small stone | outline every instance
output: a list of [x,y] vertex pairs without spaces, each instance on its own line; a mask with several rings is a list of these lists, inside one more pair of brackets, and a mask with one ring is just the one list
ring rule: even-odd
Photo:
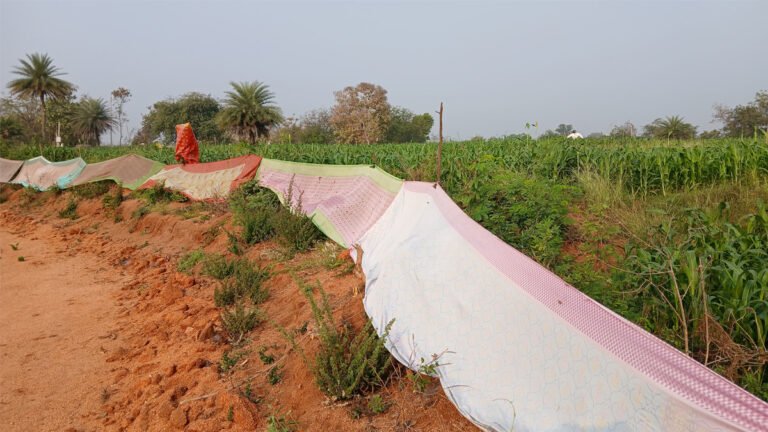
[[187,425],[188,421],[187,411],[183,407],[179,407],[174,410],[171,414],[169,420],[172,425],[180,429]]
[[211,321],[199,332],[197,338],[199,341],[203,341],[209,339],[213,335],[214,331],[214,325],[213,321]]
[[171,364],[166,370],[166,374],[165,372],[166,377],[170,377],[174,375],[177,371],[177,365],[175,364]]

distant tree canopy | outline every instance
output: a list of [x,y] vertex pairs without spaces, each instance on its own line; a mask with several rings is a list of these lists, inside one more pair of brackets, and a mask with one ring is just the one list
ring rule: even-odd
[[426,113],[420,115],[416,115],[408,109],[401,107],[392,107],[390,110],[390,122],[385,137],[385,142],[396,143],[406,143],[410,142],[419,143],[427,141],[434,122],[434,118],[430,114]]
[[192,123],[195,135],[198,140],[214,143],[224,141],[224,134],[217,124],[215,119],[221,108],[218,101],[209,95],[192,92],[177,98],[169,98],[155,103],[143,117],[141,129],[133,141],[139,143],[143,142],[147,143],[158,140],[166,144],[172,144],[175,139],[175,125],[188,122]]
[[715,111],[714,118],[723,123],[723,135],[731,137],[748,137],[760,131],[768,131],[768,91],[758,91],[753,101],[745,105],[739,105],[733,108],[729,108],[724,106],[716,106]]
[[248,140],[252,145],[259,139],[268,137],[271,129],[282,123],[284,119],[281,110],[274,103],[274,95],[266,84],[255,81],[253,82],[230,82],[232,90],[227,92],[223,107],[216,117],[216,121],[220,128],[226,131],[234,138]]
[[679,116],[669,116],[664,118],[658,118],[648,125],[644,126],[644,136],[660,139],[693,139],[696,135],[696,127],[689,123],[685,122],[683,118]]
[[64,73],[57,67],[53,65],[53,59],[46,54],[33,53],[20,60],[21,65],[14,68],[12,72],[20,77],[9,82],[7,86],[12,95],[27,99],[39,99],[41,111],[41,133],[44,141],[46,137],[46,119],[47,115],[46,104],[48,100],[66,96],[74,92],[74,85],[60,78]]
[[570,134],[574,129],[573,125],[569,124],[559,124],[555,130],[555,134],[556,133],[561,136],[566,136]]
[[349,86],[340,91],[335,92],[336,103],[332,109],[330,120],[337,138],[341,143],[358,144],[366,144],[382,142],[386,136],[390,121],[390,108],[387,98],[387,91],[381,86],[363,82],[354,87]]
[[633,123],[628,121],[623,124],[615,126],[611,130],[609,135],[612,137],[633,137],[637,136],[637,129]]
[[71,121],[74,129],[86,144],[95,145],[99,145],[100,136],[105,132],[112,129],[117,125],[117,121],[104,100],[100,98],[96,99],[88,97],[84,97],[76,106],[74,110],[71,114]]
[[331,115],[330,110],[326,109],[316,109],[306,113],[299,119],[292,117],[287,118],[273,134],[273,140],[278,143],[288,144],[293,143],[320,144],[330,144],[334,142],[335,138],[332,125],[330,121]]

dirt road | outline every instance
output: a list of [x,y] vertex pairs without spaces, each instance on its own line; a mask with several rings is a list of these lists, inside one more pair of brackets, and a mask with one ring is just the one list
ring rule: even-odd
[[101,271],[97,257],[88,253],[69,256],[61,245],[48,241],[43,232],[26,238],[10,232],[7,227],[0,227],[0,364],[0,421],[5,431],[87,429],[84,414],[97,412],[109,378],[104,356],[113,341],[111,325],[115,307],[112,295],[122,281],[118,275]]

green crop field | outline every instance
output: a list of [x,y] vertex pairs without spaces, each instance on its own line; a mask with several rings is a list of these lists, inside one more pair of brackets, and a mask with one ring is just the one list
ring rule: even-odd
[[[468,214],[496,235],[545,265],[579,289],[768,401],[768,213],[764,204],[768,199],[768,143],[762,139],[717,139],[696,141],[624,140],[536,140],[523,138],[445,143],[443,151],[442,186]],[[252,153],[275,159],[327,164],[374,164],[406,180],[435,181],[437,144],[421,144],[329,145],[239,145],[201,145],[201,161],[214,161]],[[97,162],[132,152],[165,163],[173,163],[173,148],[120,147],[44,148],[43,155],[54,162],[81,156],[87,162]],[[20,160],[40,155],[37,146],[0,146],[0,157]]]

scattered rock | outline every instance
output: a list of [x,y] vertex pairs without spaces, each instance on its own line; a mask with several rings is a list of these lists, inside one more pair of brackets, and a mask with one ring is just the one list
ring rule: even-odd
[[180,429],[187,425],[188,421],[187,410],[183,407],[177,407],[171,414],[169,420],[172,425]]
[[206,340],[212,337],[214,333],[214,323],[215,322],[211,321],[198,333],[197,340],[202,341]]

